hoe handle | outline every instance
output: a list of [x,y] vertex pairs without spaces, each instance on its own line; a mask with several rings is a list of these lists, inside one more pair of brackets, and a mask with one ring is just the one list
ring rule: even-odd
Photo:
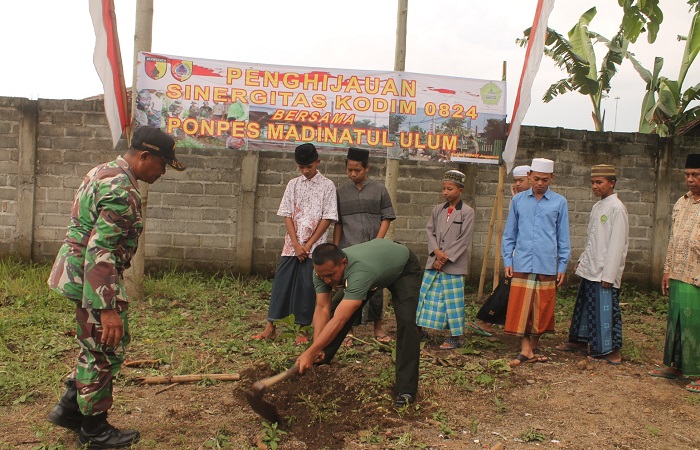
[[298,373],[299,369],[299,365],[295,365],[285,371],[271,377],[260,380],[254,383],[253,390],[259,392],[264,392],[265,389]]

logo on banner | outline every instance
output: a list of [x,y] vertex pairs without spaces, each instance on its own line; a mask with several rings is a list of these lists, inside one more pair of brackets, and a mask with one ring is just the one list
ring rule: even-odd
[[193,65],[192,61],[176,60],[171,60],[171,72],[174,78],[179,81],[183,82],[189,79],[192,75],[192,71]]
[[489,105],[497,105],[501,99],[502,93],[502,89],[495,83],[491,82],[486,84],[481,88],[480,92],[480,96],[484,104]]
[[145,71],[148,76],[153,80],[157,80],[163,77],[167,71],[167,59],[163,58],[159,58],[147,56],[145,58]]

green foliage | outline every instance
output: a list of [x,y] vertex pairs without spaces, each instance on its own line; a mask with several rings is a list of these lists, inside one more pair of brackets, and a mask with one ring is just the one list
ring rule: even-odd
[[206,449],[228,449],[233,448],[230,437],[232,433],[226,427],[222,427],[216,431],[215,435],[204,442],[203,447]]
[[295,323],[295,315],[293,314],[274,322],[276,327],[282,331],[278,333],[278,339],[293,341],[300,335],[309,335],[312,329],[311,325],[302,326]]
[[278,447],[280,442],[283,435],[288,434],[284,431],[279,429],[277,423],[270,424],[267,422],[263,422],[263,427],[261,441],[271,450],[276,450]]
[[[546,104],[559,95],[575,91],[590,97],[593,108],[592,116],[596,131],[604,131],[604,123],[605,115],[601,108],[601,102],[608,94],[611,88],[611,80],[617,72],[616,66],[620,65],[627,54],[627,48],[630,42],[621,28],[611,40],[589,30],[590,23],[598,11],[593,7],[582,14],[578,22],[568,31],[568,39],[552,29],[548,28],[545,40],[545,48],[544,53],[554,61],[556,66],[568,73],[567,77],[552,84],[544,94],[543,100]],[[601,43],[607,47],[608,51],[603,60],[599,69],[596,68],[596,58],[594,47],[595,43]],[[530,36],[531,28],[524,31],[525,38],[515,40],[521,46],[527,45]]]
[[[308,425],[309,427],[316,423],[321,424],[321,423],[331,421],[332,417],[337,416],[340,407],[337,403],[339,399],[334,397],[335,393],[331,389],[319,397],[303,394],[299,394],[298,399],[299,397],[300,402],[308,412],[311,421]],[[328,396],[329,400],[325,400]]]
[[663,21],[663,14],[658,5],[660,0],[618,0],[618,4],[623,8],[624,14],[621,26],[625,33],[625,38],[634,44],[641,33],[648,31],[647,38],[650,44],[655,42],[660,26]]
[[655,438],[660,436],[661,435],[661,431],[660,429],[650,425],[649,425],[646,427],[648,431],[650,436]]
[[645,96],[643,100],[640,121],[639,132],[656,133],[662,136],[673,136],[681,127],[700,116],[700,106],[695,105],[695,101],[700,99],[700,82],[682,91],[688,71],[694,62],[700,50],[700,13],[697,1],[693,1],[688,4],[695,4],[695,12],[692,18],[689,32],[687,36],[679,36],[679,40],[686,42],[677,79],[673,80],[660,75],[664,60],[660,57],[655,58],[653,71],[648,70],[630,54],[626,55],[642,79],[647,83]]
[[520,438],[525,442],[542,442],[546,440],[546,436],[542,433],[538,431],[533,428],[529,428],[529,429],[521,433]]

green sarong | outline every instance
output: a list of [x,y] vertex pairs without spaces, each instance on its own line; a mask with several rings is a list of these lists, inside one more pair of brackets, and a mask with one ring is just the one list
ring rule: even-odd
[[670,283],[669,308],[664,356],[664,364],[681,370],[685,376],[700,376],[700,287],[671,279]]

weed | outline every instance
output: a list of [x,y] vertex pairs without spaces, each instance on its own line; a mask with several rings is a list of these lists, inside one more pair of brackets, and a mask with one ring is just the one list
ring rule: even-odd
[[307,426],[311,426],[315,421],[319,424],[330,421],[333,416],[337,416],[340,407],[337,403],[338,399],[334,398],[328,401],[324,401],[325,397],[334,393],[329,390],[319,398],[313,398],[311,395],[299,394],[298,397],[301,403],[309,413],[310,422]]
[[529,429],[521,433],[520,438],[525,442],[542,442],[546,440],[546,436],[542,433],[538,431],[533,428],[529,428]]
[[294,341],[297,337],[297,336],[304,335],[308,336],[312,329],[311,325],[307,325],[303,326],[295,323],[295,314],[291,314],[288,316],[274,322],[276,327],[281,330],[278,333],[278,339],[290,341]]
[[477,417],[473,417],[470,419],[469,428],[472,435],[477,435],[478,431],[479,423],[480,423]]
[[683,397],[683,400],[689,404],[692,405],[696,406],[700,406],[700,398],[697,394],[693,394],[693,395]]
[[504,403],[503,398],[498,394],[496,394],[493,399],[495,407],[495,411],[498,415],[502,415],[508,412],[508,408]]
[[661,434],[661,430],[653,426],[649,425],[646,427],[650,435],[650,436],[655,437],[655,438],[660,436]]
[[376,426],[370,430],[364,430],[358,433],[360,442],[366,444],[381,444],[384,440],[383,436],[379,433],[379,426]]
[[271,424],[267,422],[263,422],[263,429],[261,433],[261,441],[271,450],[276,450],[281,440],[281,436],[288,434],[284,431],[279,429],[277,423]]
[[223,449],[232,448],[230,437],[231,433],[226,427],[221,427],[214,436],[210,438],[203,444],[204,448],[211,449]]
[[426,449],[427,445],[426,444],[414,442],[414,437],[411,432],[407,432],[402,434],[397,437],[394,444],[395,448],[401,448],[422,449]]

